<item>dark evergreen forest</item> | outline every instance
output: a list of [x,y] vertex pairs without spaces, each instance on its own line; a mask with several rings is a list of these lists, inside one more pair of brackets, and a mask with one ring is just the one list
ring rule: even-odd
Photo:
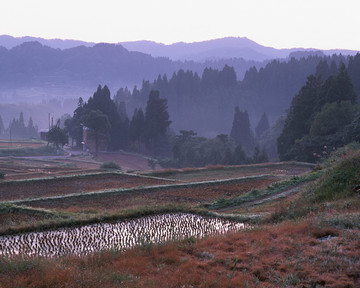
[[336,69],[342,63],[349,67],[349,74],[355,85],[355,91],[360,89],[360,81],[356,79],[359,56],[349,57],[335,55],[331,57],[310,56],[298,59],[293,58],[288,61],[282,61],[274,60],[258,70],[254,67],[246,71],[243,81],[238,81],[234,69],[226,65],[221,70],[206,68],[201,75],[188,70],[180,70],[169,78],[165,75],[159,75],[157,79],[152,82],[144,80],[141,87],[132,89],[125,87],[119,89],[114,97],[115,102],[119,105],[124,101],[128,112],[131,116],[135,109],[144,108],[149,94],[151,90],[158,90],[162,96],[167,99],[172,126],[175,131],[186,130],[193,130],[201,136],[213,137],[222,133],[229,134],[233,116],[234,107],[239,106],[241,110],[248,110],[252,130],[265,112],[270,123],[274,123],[282,115],[286,115],[292,99],[306,82],[307,77],[315,72],[321,60],[325,61],[330,68]]

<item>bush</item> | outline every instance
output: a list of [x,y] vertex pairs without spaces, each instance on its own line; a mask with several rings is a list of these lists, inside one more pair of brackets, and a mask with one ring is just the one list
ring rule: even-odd
[[113,161],[109,161],[111,162],[104,162],[100,167],[100,168],[105,169],[114,169],[121,170],[121,168],[118,164]]
[[355,152],[351,151],[341,157],[338,161],[334,163],[334,166],[327,171],[320,180],[315,190],[315,200],[319,201],[345,198],[353,195],[353,189],[355,185],[359,185],[360,181],[360,152],[359,150]]
[[5,173],[4,172],[0,172],[0,179],[4,179],[5,177]]

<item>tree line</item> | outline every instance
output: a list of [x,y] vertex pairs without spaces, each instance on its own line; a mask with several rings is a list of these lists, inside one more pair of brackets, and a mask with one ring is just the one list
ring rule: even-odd
[[[332,151],[350,142],[360,140],[360,107],[358,103],[358,97],[353,84],[348,70],[343,63],[338,67],[333,64],[330,67],[326,61],[321,61],[317,67],[316,73],[309,76],[305,85],[301,88],[299,92],[293,99],[285,121],[284,128],[278,139],[278,149],[280,160],[294,160],[311,162],[315,162]],[[359,54],[348,64],[351,69],[355,69],[359,72],[360,65]],[[358,66],[354,65],[354,61],[356,61]]]
[[13,118],[12,120],[9,124],[8,128],[5,128],[1,115],[0,116],[0,138],[39,138],[38,127],[33,122],[32,117],[30,117],[26,126],[24,119],[23,112],[20,112],[19,118]]
[[65,130],[75,141],[75,145],[81,147],[83,139],[83,130],[88,129],[90,136],[95,140],[96,150],[97,154],[100,141],[106,141],[106,149],[111,150],[127,149],[134,146],[139,152],[144,152],[152,154],[157,154],[157,145],[165,135],[170,124],[166,100],[161,98],[158,91],[151,91],[146,105],[145,114],[141,108],[135,111],[131,120],[127,117],[126,108],[122,104],[118,105],[111,99],[111,95],[107,86],[102,87],[99,85],[97,91],[89,99],[86,103],[80,97],[78,105],[72,116],[65,121]]
[[173,121],[172,126],[176,131],[185,130],[195,130],[200,136],[213,137],[219,134],[228,133],[229,126],[231,126],[234,107],[238,106],[248,111],[252,127],[258,122],[264,111],[273,124],[280,116],[285,114],[290,105],[292,99],[306,82],[307,77],[315,72],[317,66],[322,60],[337,66],[342,63],[349,67],[349,74],[355,86],[355,81],[360,82],[354,63],[360,61],[359,56],[345,57],[340,55],[326,56],[312,55],[308,57],[296,59],[292,58],[288,61],[273,60],[264,67],[259,69],[255,67],[248,69],[242,81],[238,81],[236,73],[233,67],[224,65],[222,69],[205,68],[200,74],[189,70],[179,70],[170,77],[165,74],[159,76],[153,81],[143,81],[140,87],[135,86],[132,90],[126,87],[119,88],[114,99],[116,103],[125,102],[128,110],[133,111],[141,106],[144,110],[147,98],[151,90],[158,90],[162,96],[168,100],[168,109]]

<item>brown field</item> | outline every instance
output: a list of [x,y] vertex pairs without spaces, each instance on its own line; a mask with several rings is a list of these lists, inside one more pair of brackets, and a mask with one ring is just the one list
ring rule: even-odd
[[17,148],[38,148],[43,146],[47,144],[43,142],[37,142],[23,141],[19,141],[15,140],[13,141],[0,141],[0,149],[7,149],[12,148],[10,149]]
[[37,178],[55,176],[59,176],[91,172],[95,170],[98,171],[101,163],[92,162],[80,159],[67,158],[55,159],[48,159],[44,157],[20,158],[10,157],[0,158],[0,171],[6,174],[5,181]]
[[79,177],[78,176],[65,178],[52,178],[34,181],[22,181],[6,182],[0,183],[0,201],[42,197],[58,195],[64,195],[76,193],[83,193],[101,190],[117,188],[126,188],[140,186],[158,185],[162,184],[171,183],[169,181],[140,177],[123,174],[94,174],[94,175]]
[[[146,157],[140,155],[123,153],[119,152],[121,153],[99,153],[97,160],[101,162],[106,162],[113,161],[117,163],[124,170],[149,170],[151,169],[148,164]],[[156,169],[161,169],[160,165],[156,165]]]
[[268,163],[264,164],[259,164],[235,166],[225,167],[227,166],[211,166],[204,168],[188,168],[176,170],[174,169],[162,170],[151,172],[142,172],[146,175],[149,174],[151,175],[184,181],[202,181],[220,179],[235,178],[247,176],[262,175],[277,175],[282,176],[301,175],[310,171],[314,167],[311,165],[303,165],[296,163]]
[[103,210],[119,210],[140,207],[155,205],[172,204],[181,204],[196,205],[213,201],[219,198],[229,198],[243,194],[255,188],[263,188],[279,179],[275,177],[270,177],[265,179],[261,179],[249,180],[245,182],[226,184],[213,185],[205,187],[176,188],[166,189],[158,189],[146,191],[141,189],[133,191],[112,194],[105,196],[101,195],[97,196],[81,196],[81,198],[62,198],[31,202],[24,203],[32,207],[70,211],[73,212],[92,209],[100,211]]

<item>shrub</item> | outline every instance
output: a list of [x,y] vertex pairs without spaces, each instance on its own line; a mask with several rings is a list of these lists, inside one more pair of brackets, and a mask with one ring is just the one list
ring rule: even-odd
[[100,168],[105,169],[114,169],[121,170],[121,168],[118,164],[113,161],[109,161],[111,162],[104,162],[100,167]]
[[336,162],[335,162],[333,167],[328,169],[319,182],[315,189],[315,200],[320,201],[337,199],[349,197],[349,196],[353,195],[353,186],[360,184],[360,152],[359,150],[356,152],[348,153],[344,155]]
[[4,179],[5,177],[5,173],[4,172],[0,172],[0,179]]

